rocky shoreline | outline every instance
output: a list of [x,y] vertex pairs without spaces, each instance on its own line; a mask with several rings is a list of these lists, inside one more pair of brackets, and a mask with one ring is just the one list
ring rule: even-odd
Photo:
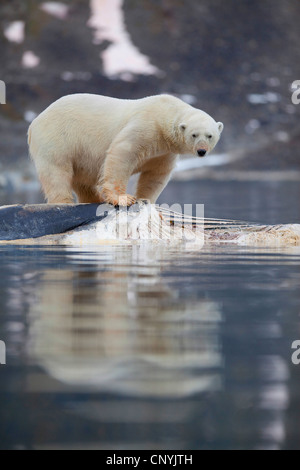
[[[300,4],[291,0],[280,2],[252,0],[237,3],[233,0],[172,1],[150,2],[143,0],[126,0],[121,14],[123,39],[137,53],[140,61],[149,68],[143,73],[119,72],[114,77],[104,60],[119,43],[97,36],[97,13],[87,1],[77,0],[61,5],[61,12],[49,13],[42,2],[32,0],[29,6],[19,0],[13,0],[1,8],[0,27],[0,40],[2,67],[1,78],[7,84],[7,104],[0,106],[1,139],[0,144],[0,185],[2,189],[33,184],[36,180],[28,155],[26,134],[30,121],[53,101],[66,94],[81,92],[95,93],[132,99],[159,93],[171,93],[204,110],[225,124],[225,130],[216,152],[238,155],[232,162],[218,168],[198,170],[192,174],[194,178],[208,177],[216,172],[283,171],[300,171],[300,129],[299,125],[300,105],[294,105],[291,100],[291,83],[300,78],[299,19]],[[24,36],[17,42],[6,32],[17,23],[24,26]]]

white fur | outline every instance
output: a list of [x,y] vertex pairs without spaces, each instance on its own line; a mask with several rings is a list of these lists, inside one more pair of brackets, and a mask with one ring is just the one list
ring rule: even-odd
[[[31,156],[35,163],[44,191],[49,203],[73,203],[73,191],[77,194],[80,202],[106,202],[114,204],[131,204],[137,199],[147,199],[154,203],[168,182],[177,160],[178,154],[193,153],[197,155],[198,149],[212,150],[218,141],[223,128],[223,123],[217,123],[206,113],[193,107],[174,97],[167,95],[160,95],[137,100],[124,100],[96,95],[80,94],[64,97],[53,104],[34,120],[29,129],[29,144]],[[136,198],[125,194],[129,178],[133,173],[141,173],[137,189]]]

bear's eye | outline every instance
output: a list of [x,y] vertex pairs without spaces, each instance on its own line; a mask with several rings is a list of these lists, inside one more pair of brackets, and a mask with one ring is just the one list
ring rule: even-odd
[[192,134],[192,136],[194,139],[198,137],[198,134]]

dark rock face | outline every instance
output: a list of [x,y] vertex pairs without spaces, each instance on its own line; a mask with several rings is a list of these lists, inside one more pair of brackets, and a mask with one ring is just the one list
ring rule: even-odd
[[[163,92],[172,93],[192,100],[192,104],[204,110],[225,123],[225,130],[217,151],[235,151],[251,156],[243,162],[245,168],[269,169],[286,167],[299,169],[300,105],[296,106],[291,103],[291,83],[300,78],[300,32],[299,27],[300,3],[294,0],[275,2],[268,0],[198,0],[125,0],[124,9],[126,28],[132,42],[162,73],[157,76],[136,75],[131,83],[118,78],[113,80],[105,76],[100,54],[111,45],[107,40],[97,45],[93,44],[93,28],[86,26],[91,15],[89,1],[73,0],[65,3],[70,7],[69,16],[64,20],[54,17],[40,8],[43,2],[35,0],[12,0],[0,6],[1,79],[7,83],[7,105],[0,105],[0,124],[1,128],[0,159],[2,170],[7,168],[25,171],[28,164],[26,134],[28,123],[24,118],[30,112],[39,113],[55,100],[66,94],[80,92],[97,93],[132,99]],[[19,44],[8,41],[4,33],[6,26],[14,21],[23,21],[25,25],[25,39]],[[22,68],[22,56],[27,51],[31,51],[41,60],[35,68]],[[66,80],[65,72],[72,72],[72,79]],[[272,159],[265,153],[269,149],[272,153]]]
[[[126,16],[128,28],[134,41],[166,75],[164,87],[170,92],[196,95],[197,105],[225,122],[226,128],[222,141],[224,149],[234,149],[240,146],[255,146],[276,139],[276,132],[283,131],[290,134],[300,130],[298,126],[300,109],[292,105],[290,84],[300,76],[300,31],[296,20],[300,14],[300,4],[294,1],[276,2],[269,0],[243,0],[239,2],[216,0],[195,2],[194,0],[160,1],[148,2],[148,8],[138,8],[139,0],[129,0],[126,4]],[[266,104],[250,104],[251,95],[265,95]],[[254,133],[255,125],[260,126]]]

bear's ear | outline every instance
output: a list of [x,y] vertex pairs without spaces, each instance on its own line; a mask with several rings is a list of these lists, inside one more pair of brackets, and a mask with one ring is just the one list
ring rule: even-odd
[[179,126],[179,128],[181,131],[185,131],[187,126],[186,125],[185,123],[181,123]]
[[218,129],[220,134],[221,134],[224,128],[224,124],[221,122],[219,122],[218,125]]

